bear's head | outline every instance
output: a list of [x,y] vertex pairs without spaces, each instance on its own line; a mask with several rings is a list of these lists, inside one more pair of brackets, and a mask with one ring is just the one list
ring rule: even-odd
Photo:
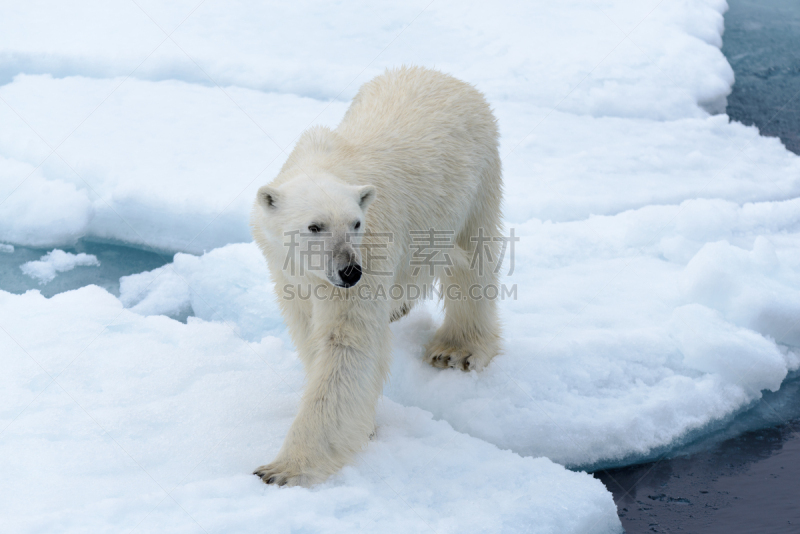
[[357,186],[346,184],[329,175],[321,174],[308,175],[303,173],[277,186],[264,185],[258,190],[256,209],[263,210],[261,219],[265,235],[275,250],[282,250],[284,259],[283,270],[290,278],[310,275],[327,281],[336,286],[346,288],[354,286],[362,276],[361,257],[359,246],[366,227],[366,214],[369,206],[376,197],[376,188],[371,185]]

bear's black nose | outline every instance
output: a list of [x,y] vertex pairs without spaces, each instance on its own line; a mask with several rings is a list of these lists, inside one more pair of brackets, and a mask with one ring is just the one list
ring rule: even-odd
[[348,288],[356,284],[360,279],[362,275],[362,271],[360,265],[356,264],[352,264],[347,266],[346,268],[339,271],[339,275],[345,288]]

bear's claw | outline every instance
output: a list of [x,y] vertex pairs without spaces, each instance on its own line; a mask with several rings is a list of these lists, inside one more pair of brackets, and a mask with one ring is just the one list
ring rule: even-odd
[[425,361],[434,367],[442,369],[451,368],[460,369],[464,371],[479,370],[485,366],[491,358],[485,358],[474,352],[463,348],[453,347],[447,347],[439,345],[431,348],[426,352]]
[[272,462],[274,463],[261,466],[252,473],[259,477],[264,483],[272,485],[283,486],[287,485],[290,486],[307,485],[307,477],[300,473],[296,473],[277,462]]
[[390,317],[390,322],[394,322],[402,318],[408,314],[410,310],[408,303],[404,303],[401,307],[392,311]]

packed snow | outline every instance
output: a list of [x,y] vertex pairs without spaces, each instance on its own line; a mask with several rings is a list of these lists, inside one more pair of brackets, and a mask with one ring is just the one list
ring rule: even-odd
[[[580,470],[644,461],[710,431],[776,389],[800,368],[800,160],[779,143],[720,114],[734,77],[721,52],[724,0],[521,2],[515,5],[416,1],[376,9],[372,3],[247,5],[229,2],[76,2],[28,2],[5,6],[0,26],[0,247],[69,248],[80,240],[125,244],[175,256],[166,266],[120,278],[118,298],[95,285],[45,298],[36,290],[18,296],[0,290],[0,356],[3,360],[0,421],[2,515],[11,531],[112,532],[265,531],[620,532],[613,500],[600,482]],[[436,67],[476,85],[490,100],[500,124],[505,186],[505,227],[518,235],[512,272],[502,280],[518,297],[501,301],[505,350],[483,373],[435,370],[421,363],[422,348],[442,318],[436,302],[427,302],[393,327],[393,373],[378,410],[378,434],[351,466],[315,489],[267,487],[248,473],[275,455],[296,411],[303,375],[277,307],[266,264],[250,240],[247,219],[255,189],[273,179],[299,134],[312,124],[337,125],[360,84],[402,62]]]
[[64,250],[54,249],[46,254],[36,261],[30,261],[23,264],[20,267],[24,274],[39,281],[40,286],[46,284],[52,281],[56,277],[58,273],[69,271],[79,266],[99,266],[100,264],[96,256],[84,253],[75,254],[63,251]]
[[405,532],[613,532],[619,528],[613,501],[600,481],[582,473],[571,472],[545,458],[525,458],[454,430],[447,422],[434,420],[429,412],[384,400],[379,407],[377,437],[350,467],[314,489],[268,487],[249,472],[276,454],[297,410],[304,374],[289,346],[271,335],[256,342],[243,341],[225,322],[190,319],[186,325],[164,317],[143,317],[124,308],[118,299],[94,285],[46,299],[34,291],[19,296],[0,292],[0,321],[6,334],[0,338],[0,358],[6,372],[2,373],[2,469],[9,483],[0,488],[0,513],[9,532],[265,532],[354,532],[358,531]]

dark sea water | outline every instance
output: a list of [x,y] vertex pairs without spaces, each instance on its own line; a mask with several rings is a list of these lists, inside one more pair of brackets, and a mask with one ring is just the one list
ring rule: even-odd
[[756,124],[762,135],[780,137],[786,148],[800,155],[800,0],[728,0],[729,10],[725,17],[725,30],[722,50],[734,70],[736,78],[732,93],[728,98],[727,113],[731,119],[749,125]]
[[613,494],[623,526],[628,533],[662,532],[667,533],[741,534],[800,533],[800,419],[779,426],[746,433],[721,443],[705,451],[655,463],[639,465],[596,474]]
[[[628,533],[670,532],[716,534],[800,534],[800,377],[794,376],[786,381],[777,394],[766,393],[763,400],[703,439],[667,453],[658,461],[595,473],[613,494],[623,526]],[[734,69],[736,80],[728,100],[727,113],[731,120],[757,126],[762,135],[779,137],[788,149],[800,155],[800,0],[728,0],[722,51]]]
[[795,373],[782,384],[778,392],[764,392],[763,398],[753,406],[720,425],[718,429],[677,449],[668,450],[657,461],[593,473],[613,494],[623,526],[629,534],[646,532],[723,534],[800,533],[800,373]]

